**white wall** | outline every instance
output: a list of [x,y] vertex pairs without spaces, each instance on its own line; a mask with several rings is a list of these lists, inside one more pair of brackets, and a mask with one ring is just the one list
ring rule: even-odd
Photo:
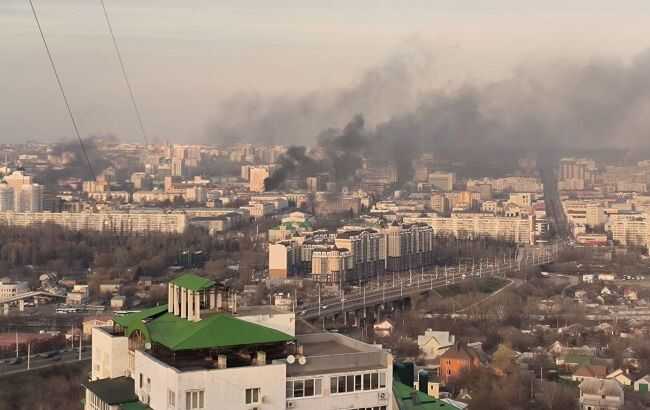
[[114,336],[100,328],[92,328],[92,366],[91,379],[93,380],[126,376],[128,371],[128,338],[123,336]]
[[[185,410],[185,392],[189,390],[198,390],[203,389],[205,393],[205,409],[217,408],[232,410],[247,410],[255,407],[261,410],[282,410],[286,408],[286,363],[278,364],[221,369],[181,372],[155,359],[143,352],[137,350],[135,358],[135,370],[134,377],[137,395],[143,400],[142,391],[147,391],[147,378],[151,379],[151,383],[148,393],[150,399],[149,406],[154,410],[167,410],[168,389],[174,391],[176,395],[176,410]],[[261,388],[262,404],[252,406],[245,404],[245,388]],[[144,385],[141,391],[139,384],[139,373],[143,374]]]
[[259,314],[255,315],[238,315],[237,318],[253,323],[277,330],[292,336],[295,336],[295,314],[290,312],[286,313]]

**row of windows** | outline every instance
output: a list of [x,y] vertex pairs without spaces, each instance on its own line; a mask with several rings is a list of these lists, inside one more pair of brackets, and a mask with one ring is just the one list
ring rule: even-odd
[[296,398],[307,397],[320,396],[322,393],[322,378],[309,378],[311,379],[291,380],[287,381],[286,386],[286,398]]
[[385,372],[373,372],[369,373],[339,376],[334,376],[330,378],[330,392],[333,394],[349,393],[349,392],[373,390],[386,387],[386,376]]
[[374,407],[370,407],[360,408],[350,409],[353,410],[386,410],[387,408],[387,406],[376,406]]
[[110,406],[105,402],[99,399],[94,393],[90,392],[90,398],[89,403],[92,410],[109,410]]
[[186,409],[189,410],[200,409],[204,409],[205,407],[204,394],[204,390],[196,390],[192,391],[186,391]]

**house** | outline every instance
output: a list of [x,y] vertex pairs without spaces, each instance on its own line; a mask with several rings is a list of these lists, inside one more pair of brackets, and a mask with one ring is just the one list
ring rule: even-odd
[[594,282],[594,275],[592,274],[583,274],[582,277],[582,282],[585,283],[589,283],[589,284]]
[[614,331],[614,327],[611,323],[604,322],[597,325],[592,329],[597,332],[601,332],[607,335],[613,335]]
[[447,384],[454,381],[461,373],[464,370],[478,367],[481,363],[480,355],[477,351],[461,343],[457,343],[440,356],[440,378],[443,384]]
[[95,316],[89,319],[84,320],[82,324],[83,333],[84,337],[90,337],[92,333],[92,329],[96,327],[108,327],[113,325],[112,315],[103,315],[99,316]]
[[587,291],[583,290],[576,290],[574,294],[574,298],[579,301],[583,301],[586,299],[587,295]]
[[578,367],[571,377],[573,381],[581,382],[588,379],[604,379],[607,375],[607,369],[605,366],[593,365],[583,365]]
[[605,288],[604,286],[600,292],[600,295],[603,296],[609,296],[613,294],[613,293],[609,288],[605,286]]
[[622,408],[624,403],[624,391],[620,384],[614,380],[610,379],[586,379],[579,384],[579,410],[618,410]]
[[101,294],[110,293],[108,294],[116,293],[119,291],[120,285],[119,283],[101,283],[99,286],[99,293]]
[[77,292],[68,292],[66,295],[66,302],[64,302],[68,305],[81,305],[86,303],[88,299],[87,295],[85,293]]
[[618,382],[623,386],[631,386],[633,382],[632,380],[627,373],[627,372],[622,369],[617,369],[606,376],[607,379],[612,379],[617,381]]
[[419,349],[423,353],[425,360],[432,360],[440,356],[455,344],[455,336],[446,331],[434,331],[431,329],[427,329],[423,335],[418,335],[417,341]]
[[649,374],[642,377],[634,382],[634,391],[638,392],[647,393],[650,391],[650,374]]

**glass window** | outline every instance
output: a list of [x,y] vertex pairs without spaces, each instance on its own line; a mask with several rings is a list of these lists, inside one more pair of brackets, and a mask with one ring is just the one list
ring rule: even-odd
[[330,378],[330,392],[332,393],[336,393],[338,392],[337,387],[337,377],[335,376]]
[[345,376],[339,376],[338,379],[338,392],[341,393],[345,393],[346,391],[346,380]]
[[186,409],[191,409],[191,392],[186,392]]
[[371,389],[378,389],[378,372],[377,374],[376,372],[371,374]]
[[355,376],[355,390],[357,391],[361,391],[362,389],[362,375],[360,374],[356,375]]
[[305,397],[315,396],[314,395],[314,380],[312,379],[309,379],[305,380],[305,386],[304,384],[305,390]]
[[354,376],[352,375],[348,375],[347,377],[346,375],[347,392],[353,392],[354,390]]
[[384,372],[380,372],[379,375],[379,387],[381,388],[385,388],[386,386],[386,373]]
[[203,409],[204,407],[204,391],[200,391],[198,392],[199,398],[199,409]]
[[297,380],[295,381],[294,382],[294,391],[293,396],[297,398],[302,397],[304,397],[304,381],[302,380]]
[[245,404],[255,404],[259,403],[260,399],[260,388],[247,388],[245,391]]
[[317,379],[315,379],[315,395],[317,395],[317,396],[322,394],[321,387],[321,379],[319,378]]
[[370,378],[371,378],[369,373],[367,373],[363,375],[363,390],[369,390],[370,388]]

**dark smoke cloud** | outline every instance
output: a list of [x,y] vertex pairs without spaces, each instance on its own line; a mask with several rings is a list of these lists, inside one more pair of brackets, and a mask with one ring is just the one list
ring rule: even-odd
[[[48,168],[37,176],[39,181],[43,184],[49,186],[53,186],[57,184],[58,180],[73,177],[78,177],[87,180],[92,179],[89,168],[78,141],[71,141],[53,145],[51,150],[52,154],[59,155],[64,152],[69,152],[73,154],[72,162],[61,169]],[[110,161],[106,159],[98,149],[98,137],[90,137],[83,139],[83,144],[94,171],[97,175],[106,169],[110,165]]]
[[368,141],[365,135],[364,120],[361,115],[356,115],[345,127],[341,133],[333,129],[329,129],[319,135],[316,155],[308,155],[306,146],[291,146],[278,160],[279,167],[265,181],[265,187],[267,191],[277,189],[288,177],[299,177],[303,179],[325,172],[336,182],[348,181],[360,167],[363,153],[367,151]]
[[[268,99],[239,97],[234,103],[222,107],[218,120],[220,125],[213,128],[214,135],[223,140],[313,145],[322,129],[339,126],[358,112],[364,116],[371,128],[358,139],[354,138],[344,141],[365,154],[394,161],[403,177],[410,173],[410,161],[421,152],[433,152],[436,158],[457,159],[483,170],[488,161],[510,163],[520,152],[539,152],[550,149],[560,150],[610,148],[639,149],[650,144],[650,52],[644,52],[627,63],[602,59],[583,64],[564,62],[532,67],[521,67],[511,76],[501,81],[483,85],[469,85],[455,89],[431,89],[423,79],[423,72],[433,77],[430,64],[421,64],[425,59],[412,58],[407,53],[368,73],[357,87],[332,95],[313,94],[299,98]],[[336,149],[336,143],[325,146]]]

